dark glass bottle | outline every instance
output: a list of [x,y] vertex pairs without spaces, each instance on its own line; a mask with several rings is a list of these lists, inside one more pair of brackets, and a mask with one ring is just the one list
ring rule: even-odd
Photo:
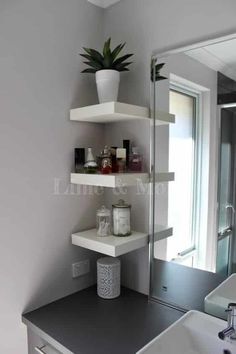
[[123,140],[123,148],[126,149],[126,169],[128,172],[129,168],[129,164],[130,148],[130,140]]
[[85,149],[83,148],[75,148],[74,150],[75,166],[75,173],[82,173],[84,172],[85,156]]

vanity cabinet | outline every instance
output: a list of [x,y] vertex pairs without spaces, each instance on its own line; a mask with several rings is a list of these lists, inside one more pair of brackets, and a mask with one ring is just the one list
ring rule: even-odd
[[35,334],[35,333],[28,329],[28,354],[61,354],[60,352],[55,349],[39,336]]
[[[30,312],[23,315],[22,320],[28,330],[29,354],[38,354],[34,347],[46,347],[41,350],[48,354],[132,354],[137,352],[160,333],[183,315],[183,313],[154,302],[149,302],[147,296],[126,288],[121,288],[121,296],[113,300],[105,300],[97,296],[97,288],[94,286],[73,294]],[[135,334],[130,335],[130,328],[135,329]],[[52,348],[55,351],[47,352],[48,348]]]
[[46,344],[47,345],[45,345],[41,347],[35,347],[35,352],[39,353],[40,354],[60,354],[59,352],[52,347]]
[[54,340],[52,338],[48,337],[48,342],[44,339],[39,335],[38,335],[32,330],[28,327],[27,331],[28,339],[28,354],[66,354],[70,353],[67,351],[63,351],[63,349],[59,350],[55,348],[53,343],[50,342]]

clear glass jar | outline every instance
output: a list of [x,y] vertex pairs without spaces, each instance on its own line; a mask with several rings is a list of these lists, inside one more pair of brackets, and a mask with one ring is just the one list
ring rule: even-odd
[[102,237],[111,235],[111,211],[104,206],[102,206],[101,209],[99,209],[97,210],[96,221],[97,235]]
[[112,205],[113,217],[113,235],[122,237],[131,235],[131,221],[130,223],[131,215],[131,205],[127,204],[126,204],[124,200],[119,200],[117,204]]

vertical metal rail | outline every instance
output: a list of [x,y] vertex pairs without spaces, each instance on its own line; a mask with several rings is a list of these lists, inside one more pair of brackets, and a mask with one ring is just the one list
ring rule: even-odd
[[150,104],[150,109],[152,113],[152,117],[150,131],[150,185],[149,189],[150,193],[150,201],[149,234],[150,239],[149,246],[149,300],[151,299],[153,291],[153,269],[154,247],[155,221],[155,188],[156,190],[155,181],[155,162],[156,154],[155,150],[156,142],[156,134],[155,130],[156,122],[156,93],[155,70],[155,62],[152,56],[151,60],[151,64],[150,68],[151,68],[150,78],[153,74],[153,82],[151,79],[151,87],[150,89],[151,93],[150,97],[152,97],[152,101]]

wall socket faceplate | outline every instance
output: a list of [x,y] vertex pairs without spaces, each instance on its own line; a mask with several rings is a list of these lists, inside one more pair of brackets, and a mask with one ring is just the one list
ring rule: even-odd
[[88,259],[86,260],[80,261],[72,264],[72,278],[76,278],[86,274],[90,272],[90,260]]

